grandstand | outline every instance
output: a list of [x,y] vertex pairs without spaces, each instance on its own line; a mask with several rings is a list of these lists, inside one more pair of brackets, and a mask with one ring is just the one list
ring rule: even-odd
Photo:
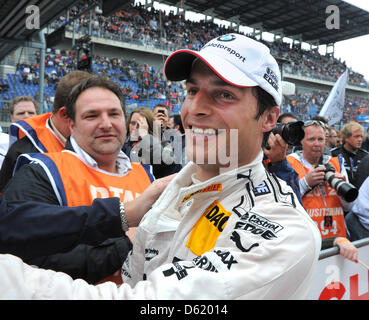
[[[269,46],[274,56],[281,61],[284,79],[297,85],[295,95],[284,97],[282,111],[295,113],[302,121],[319,112],[336,80],[346,68],[344,63],[334,57],[334,51],[321,56],[316,46],[324,44],[332,50],[335,42],[369,33],[369,13],[341,1],[334,1],[340,8],[341,20],[350,17],[357,17],[352,25],[345,25],[338,33],[325,27],[325,7],[333,1],[308,0],[277,1],[247,1],[243,0],[221,1],[162,1],[177,8],[174,12],[167,13],[154,9],[153,3],[146,0],[144,5],[135,5],[127,1],[109,8],[111,13],[107,15],[106,11],[112,1],[83,0],[79,1],[53,1],[51,5],[46,1],[21,1],[15,6],[12,1],[0,0],[2,10],[0,28],[0,123],[6,132],[9,125],[8,110],[9,101],[18,95],[31,95],[40,101],[40,112],[50,111],[58,78],[68,72],[77,68],[80,56],[76,54],[80,39],[88,33],[90,41],[85,42],[85,56],[92,56],[92,72],[119,82],[126,97],[127,107],[144,106],[151,108],[159,102],[169,105],[173,113],[178,113],[185,94],[183,84],[167,82],[163,75],[163,64],[169,53],[178,48],[198,49],[211,38],[229,32],[241,32],[241,25],[249,26],[252,31],[248,35],[261,41]],[[359,70],[350,70],[349,81],[346,88],[346,106],[342,124],[368,112],[369,104],[369,85]],[[30,30],[25,27],[26,14],[24,9],[32,3],[40,8],[40,30]],[[185,9],[205,13],[206,19],[199,22],[184,20]],[[261,38],[263,30],[275,34],[272,43]],[[214,23],[214,18],[231,21],[230,27],[221,26]],[[302,42],[310,43],[310,50],[301,49]],[[293,44],[282,41],[284,36],[293,39]]]

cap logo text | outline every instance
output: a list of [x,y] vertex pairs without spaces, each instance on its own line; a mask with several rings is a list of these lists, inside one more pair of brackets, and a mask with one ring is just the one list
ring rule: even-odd
[[278,78],[276,74],[268,67],[267,66],[266,73],[264,74],[264,78],[277,92],[279,88],[278,85]]
[[247,61],[246,60],[246,58],[244,57],[238,52],[232,48],[219,43],[208,43],[210,44],[206,44],[201,50],[202,50],[208,47],[213,47],[225,50],[231,55],[236,55],[234,56],[243,62]]

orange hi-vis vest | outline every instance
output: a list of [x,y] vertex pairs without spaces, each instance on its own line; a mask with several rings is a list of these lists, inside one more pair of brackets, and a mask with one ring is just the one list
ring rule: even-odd
[[[347,237],[343,209],[339,198],[335,190],[325,181],[323,185],[317,186],[302,196],[303,205],[309,215],[316,223],[321,233],[322,238],[337,237]],[[304,166],[296,154],[291,154],[286,157],[290,164],[298,174],[300,180],[311,170]],[[336,172],[341,172],[339,161],[338,157],[331,157],[328,162],[334,166]]]
[[[151,183],[154,179],[151,173],[148,165],[137,163],[131,163],[132,168],[126,175],[122,176],[115,174],[110,174],[104,171],[98,169],[92,168],[79,159],[76,153],[66,150],[61,152],[49,153],[44,154],[40,153],[23,154],[17,159],[16,169],[29,162],[34,161],[40,164],[47,174],[51,184],[58,199],[61,206],[70,206],[91,205],[95,198],[119,197],[121,202],[126,202],[134,199],[140,195]],[[98,282],[112,281],[121,285],[122,281],[120,274],[120,269],[112,275]]]
[[47,113],[39,115],[33,117],[27,118],[11,124],[9,129],[10,135],[10,145],[14,143],[17,140],[27,136],[33,144],[41,153],[50,152],[58,152],[64,150],[65,147],[62,142],[58,139],[56,135],[51,128],[48,123],[49,118],[51,117],[52,113]]
[[40,164],[46,172],[60,205],[65,206],[72,206],[91,205],[95,198],[119,197],[121,201],[126,202],[134,199],[138,196],[150,185],[154,178],[149,171],[148,167],[139,163],[131,163],[132,169],[125,175],[111,174],[102,170],[93,168],[87,165],[80,159],[76,153],[68,150],[60,152],[40,154],[34,153],[20,155],[17,162],[16,170],[26,163],[34,161]]

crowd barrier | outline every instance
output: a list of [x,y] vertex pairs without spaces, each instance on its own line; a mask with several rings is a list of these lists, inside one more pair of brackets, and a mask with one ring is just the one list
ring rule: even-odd
[[337,247],[324,250],[321,251],[311,291],[308,299],[315,300],[369,300],[369,269],[365,266],[369,266],[369,238],[365,238],[352,243],[358,248],[358,258],[363,263],[356,263],[344,258],[340,255]]

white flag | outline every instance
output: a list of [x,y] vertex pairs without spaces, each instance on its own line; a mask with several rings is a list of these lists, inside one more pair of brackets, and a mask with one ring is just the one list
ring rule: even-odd
[[340,77],[335,84],[319,114],[319,116],[325,117],[328,121],[328,125],[330,126],[340,121],[343,115],[344,106],[345,90],[347,81],[348,73],[348,69],[340,76]]

